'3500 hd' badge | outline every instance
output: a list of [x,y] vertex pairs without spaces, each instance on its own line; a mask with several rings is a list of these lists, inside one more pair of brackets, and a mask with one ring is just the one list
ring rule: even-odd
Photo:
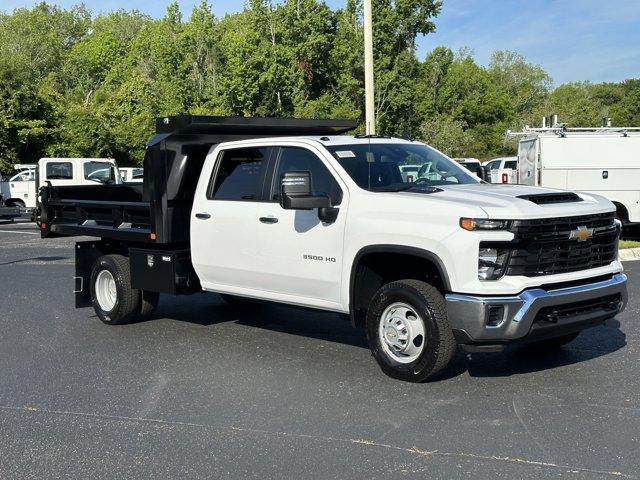
[[304,260],[321,261],[335,263],[337,258],[333,257],[329,257],[313,255],[304,254],[303,257]]

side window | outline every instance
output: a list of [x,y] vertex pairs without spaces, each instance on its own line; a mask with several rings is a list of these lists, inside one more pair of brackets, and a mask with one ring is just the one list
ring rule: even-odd
[[46,165],[46,178],[49,180],[54,180],[58,179],[63,180],[73,180],[73,170],[72,163],[68,162],[48,162]]
[[268,158],[269,148],[265,147],[247,148],[224,150],[214,171],[215,178],[213,178],[206,198],[217,200],[256,200],[260,196],[262,172]]
[[500,163],[499,159],[498,161],[493,161],[488,164],[490,170],[494,170],[499,168]]
[[505,163],[505,169],[517,169],[517,161],[508,161],[506,162]]
[[115,169],[112,164],[103,162],[87,162],[83,164],[84,179],[94,181],[101,183],[115,183]]
[[312,152],[304,148],[292,147],[284,147],[280,148],[272,183],[271,194],[271,200],[279,201],[280,197],[280,184],[282,176],[285,172],[296,171],[311,171],[312,189],[312,195],[328,195],[331,199],[333,205],[340,205],[342,198],[342,191],[333,176],[319,158]]

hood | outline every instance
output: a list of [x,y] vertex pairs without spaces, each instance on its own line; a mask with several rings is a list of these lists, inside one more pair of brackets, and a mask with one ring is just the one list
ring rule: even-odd
[[574,193],[563,190],[537,187],[507,184],[492,184],[479,183],[474,184],[439,186],[442,191],[431,195],[440,199],[458,203],[471,203],[485,211],[488,218],[509,219],[548,218],[562,216],[574,216],[607,212],[616,210],[614,206],[607,198],[596,195],[579,192]]

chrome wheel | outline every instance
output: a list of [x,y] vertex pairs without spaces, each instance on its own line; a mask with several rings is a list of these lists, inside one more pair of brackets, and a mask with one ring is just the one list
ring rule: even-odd
[[96,299],[101,309],[106,312],[110,311],[115,307],[117,299],[117,292],[115,280],[113,276],[109,270],[103,269],[97,276],[95,282],[95,291]]
[[408,304],[402,302],[398,302],[391,305],[385,309],[380,318],[378,333],[380,342],[386,355],[395,361],[402,363],[410,363],[415,361],[419,357],[423,350],[425,345],[425,329],[424,322],[413,307]]

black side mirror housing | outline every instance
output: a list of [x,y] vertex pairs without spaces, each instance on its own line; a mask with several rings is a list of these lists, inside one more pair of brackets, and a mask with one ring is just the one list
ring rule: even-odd
[[298,210],[311,210],[316,208],[321,209],[331,207],[331,201],[328,195],[315,196],[311,195],[311,173],[308,171],[300,171],[296,172],[285,172],[282,177],[281,182],[281,187],[280,204],[283,209]]
[[481,179],[484,181],[488,181],[487,179],[489,178],[488,167],[486,166],[482,166],[482,165],[477,168],[477,170],[476,175]]

